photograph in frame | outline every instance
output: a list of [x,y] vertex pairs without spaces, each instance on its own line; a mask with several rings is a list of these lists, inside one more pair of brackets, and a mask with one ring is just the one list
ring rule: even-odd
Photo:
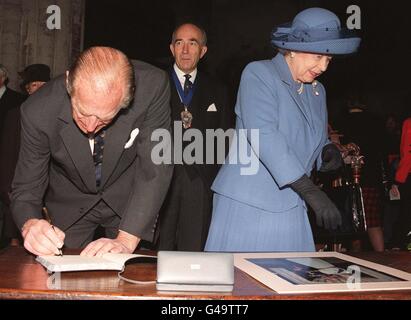
[[411,274],[400,270],[335,252],[306,252],[304,253],[234,253],[234,260],[235,266],[273,290],[280,294],[337,292],[360,291],[411,290]]

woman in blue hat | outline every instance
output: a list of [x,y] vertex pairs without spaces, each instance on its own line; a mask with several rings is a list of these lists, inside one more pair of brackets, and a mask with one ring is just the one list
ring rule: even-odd
[[[212,187],[215,193],[213,213],[205,251],[315,251],[314,242],[307,214],[307,204],[311,206],[316,215],[317,224],[331,230],[336,228],[342,223],[339,211],[323,192],[308,178],[313,168],[323,171],[334,170],[341,165],[341,154],[327,138],[327,114],[325,88],[315,79],[326,71],[332,56],[354,53],[360,44],[360,38],[354,36],[347,30],[342,29],[338,17],[330,11],[320,8],[310,8],[299,13],[290,24],[276,28],[272,36],[272,42],[279,52],[273,59],[253,62],[246,67],[242,74],[235,110],[236,118],[237,141],[233,142],[227,161],[222,167]],[[250,174],[241,160],[247,158],[250,154],[259,167]],[[255,128],[258,133],[258,144],[252,136]],[[245,137],[246,147],[241,146],[241,134]]]

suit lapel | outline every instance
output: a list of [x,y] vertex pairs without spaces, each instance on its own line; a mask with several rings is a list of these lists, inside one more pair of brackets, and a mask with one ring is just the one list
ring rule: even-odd
[[300,97],[292,85],[293,80],[289,69],[284,57],[280,54],[276,54],[278,55],[272,59],[273,65],[279,75],[281,80],[287,85],[285,85],[290,95],[307,121],[310,127],[312,126],[311,122],[310,117],[305,108]]
[[194,128],[202,128],[201,124],[205,121],[203,112],[201,103],[201,94],[202,80],[200,72],[198,70],[197,75],[195,81],[196,87],[192,101],[190,106],[191,108],[191,112],[193,115]]
[[169,78],[171,90],[171,110],[172,120],[175,121],[181,121],[181,117],[180,115],[184,108],[175,85],[172,75],[173,70],[172,67],[169,70]]
[[[7,99],[8,94],[8,90],[7,87],[3,95],[0,99],[0,108],[1,108],[5,108],[6,106],[3,107],[3,105],[5,105],[7,101],[8,97]],[[0,109],[0,113],[2,110]]]
[[211,97],[209,92],[210,84],[207,79],[201,71],[198,71],[196,79],[196,90],[193,97],[191,109],[192,109],[194,127],[201,130],[204,130],[208,128],[212,128],[213,126],[212,122],[210,123],[209,113],[208,115],[207,108],[209,107],[210,101],[214,102],[215,97]]
[[3,95],[0,99],[0,108],[3,110],[0,110],[0,112],[6,113],[15,103],[16,102],[12,101],[12,94],[11,96],[10,91],[6,86],[6,89]]
[[67,124],[60,132],[60,135],[67,150],[85,186],[92,192],[96,192],[96,184],[94,164],[88,139],[85,136],[76,125],[71,116],[71,108],[69,104],[63,106],[63,110],[59,117],[61,119]]
[[309,126],[312,127],[312,123],[311,118],[303,104],[301,99],[296,90],[291,86],[287,86],[287,89],[295,102],[304,116],[307,121]]
[[112,174],[121,156],[124,151],[124,147],[126,143],[130,137],[130,134],[133,129],[133,117],[127,115],[128,112],[133,112],[129,109],[125,110],[124,114],[120,114],[119,116],[111,126],[107,128],[105,137],[104,142],[105,149],[103,157],[102,172],[102,180],[101,185],[104,186],[107,182]]
[[[94,162],[91,152],[89,141],[77,126],[72,118],[70,105],[68,103],[63,109],[59,117],[62,120],[67,124],[59,133],[67,150],[85,186],[92,192],[97,192]],[[112,174],[124,150],[124,146],[130,135],[133,123],[131,119],[133,117],[128,117],[124,114],[120,114],[113,124],[107,128],[104,143],[105,149],[102,168],[102,181],[101,186],[103,187]],[[126,112],[132,112],[131,110],[127,110]]]

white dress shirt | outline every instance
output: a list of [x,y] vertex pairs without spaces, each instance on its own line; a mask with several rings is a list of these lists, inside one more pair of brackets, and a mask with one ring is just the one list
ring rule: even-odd
[[[186,79],[184,76],[185,74],[187,74],[180,70],[176,64],[174,64],[174,69],[182,87],[183,89],[184,87],[184,83]],[[191,78],[189,79],[193,84],[196,78],[197,72],[197,68],[190,73],[189,73],[191,76]]]
[[4,94],[6,90],[6,86],[3,85],[0,89],[0,100]]

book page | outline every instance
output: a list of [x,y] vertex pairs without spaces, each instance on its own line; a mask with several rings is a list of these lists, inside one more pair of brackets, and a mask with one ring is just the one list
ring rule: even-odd
[[89,257],[77,255],[51,256],[39,256],[35,259],[40,263],[47,269],[52,272],[76,271],[93,270],[122,270],[124,264],[128,259],[144,255],[132,254],[120,254],[108,253],[100,257]]
[[107,253],[103,255],[104,260],[105,259],[111,261],[119,265],[123,266],[126,261],[130,259],[136,257],[143,256],[145,255],[135,254],[121,254],[111,253]]

